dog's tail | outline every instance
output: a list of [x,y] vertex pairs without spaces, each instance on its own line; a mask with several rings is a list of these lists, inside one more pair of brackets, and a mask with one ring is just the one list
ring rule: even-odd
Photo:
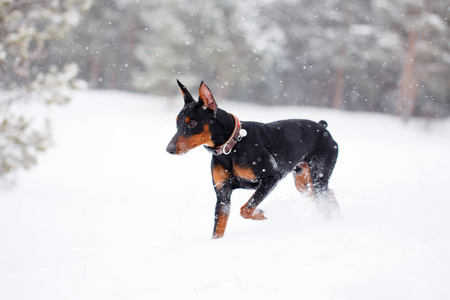
[[328,125],[326,121],[322,120],[318,122],[319,124],[325,128],[327,128]]

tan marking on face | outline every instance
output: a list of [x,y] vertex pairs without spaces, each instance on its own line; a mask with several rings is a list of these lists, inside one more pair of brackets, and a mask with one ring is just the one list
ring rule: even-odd
[[222,166],[221,165],[217,165],[212,168],[212,174],[214,185],[214,187],[218,190],[220,190],[227,179],[230,178],[231,174]]
[[257,180],[257,178],[253,171],[250,167],[239,166],[239,165],[234,164],[233,167],[233,174],[237,177],[242,178],[248,180]]
[[186,116],[185,123],[189,123],[190,119],[191,118],[187,117]]
[[211,135],[208,124],[204,124],[204,131],[198,134],[186,137],[182,136],[179,137],[176,143],[177,149],[176,154],[182,154],[186,153],[190,150],[201,145],[206,145],[210,147],[214,147],[214,143],[211,139]]

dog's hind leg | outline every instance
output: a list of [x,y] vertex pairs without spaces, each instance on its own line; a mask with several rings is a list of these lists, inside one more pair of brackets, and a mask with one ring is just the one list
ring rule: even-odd
[[318,209],[328,217],[332,217],[339,212],[339,206],[332,190],[330,190],[328,184],[335,165],[337,160],[338,150],[337,144],[328,136],[319,141],[315,148],[309,156],[305,157],[305,161],[296,166],[293,171],[296,188],[304,195],[310,198],[314,202]]
[[323,212],[328,217],[332,217],[339,213],[339,206],[333,191],[329,189],[328,184],[336,162],[337,156],[337,146],[334,151],[316,154],[310,160],[308,164],[310,167],[310,172],[314,197],[313,198],[315,203],[319,210]]
[[329,187],[324,188],[316,185],[318,191],[316,194],[313,182],[311,178],[311,171],[307,163],[301,163],[296,167],[294,169],[294,179],[295,185],[298,191],[303,195],[311,199],[313,203],[317,206],[319,210],[324,212],[327,217],[330,217],[335,214],[339,211],[339,206],[337,202],[333,191],[327,188]]
[[309,165],[303,162],[299,164],[299,165],[295,167],[293,172],[295,185],[298,191],[303,195],[308,197],[312,197],[314,196],[313,185],[311,178],[310,170]]

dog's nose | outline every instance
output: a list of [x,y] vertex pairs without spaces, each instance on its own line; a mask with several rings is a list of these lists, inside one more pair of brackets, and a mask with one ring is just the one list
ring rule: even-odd
[[167,152],[171,154],[176,154],[177,149],[177,145],[176,147],[175,143],[171,143],[173,142],[169,143],[166,149]]

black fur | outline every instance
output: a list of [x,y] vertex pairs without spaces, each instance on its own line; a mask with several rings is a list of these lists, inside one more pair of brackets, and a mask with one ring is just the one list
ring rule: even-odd
[[[328,124],[324,121],[317,122],[301,119],[291,119],[278,121],[266,124],[257,122],[241,122],[242,127],[248,134],[237,143],[228,155],[218,155],[213,151],[212,164],[213,182],[217,197],[213,237],[218,238],[223,236],[230,208],[230,198],[233,190],[239,188],[256,189],[254,194],[241,210],[241,215],[245,218],[260,220],[265,219],[262,211],[256,208],[276,186],[279,181],[289,173],[294,172],[294,176],[302,174],[305,162],[309,168],[314,201],[321,201],[321,206],[334,202],[330,195],[328,184],[336,162],[338,153],[338,146],[326,128]],[[180,147],[191,147],[187,141],[184,146],[180,141],[188,140],[193,136],[199,137],[205,128],[209,129],[210,139],[207,148],[213,150],[226,142],[234,132],[235,120],[233,116],[218,107],[208,88],[202,83],[200,87],[200,95],[206,93],[208,99],[201,95],[198,102],[194,101],[185,87],[180,82],[179,85],[185,98],[185,105],[179,114],[177,123],[178,131],[166,148],[169,153],[178,154]],[[192,129],[186,120],[195,120],[198,124]],[[205,108],[212,100],[214,109]]]

